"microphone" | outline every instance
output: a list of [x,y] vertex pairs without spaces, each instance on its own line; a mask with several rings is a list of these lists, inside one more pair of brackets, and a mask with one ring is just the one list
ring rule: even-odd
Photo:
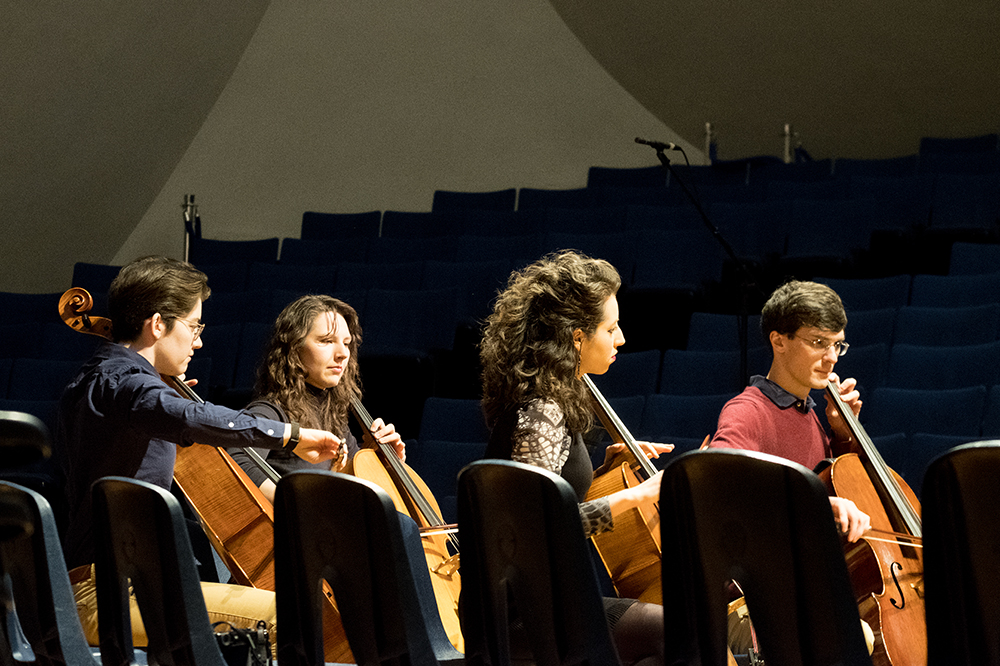
[[675,144],[671,142],[666,143],[644,139],[636,136],[635,141],[636,143],[650,146],[658,151],[669,150],[681,150],[681,148]]

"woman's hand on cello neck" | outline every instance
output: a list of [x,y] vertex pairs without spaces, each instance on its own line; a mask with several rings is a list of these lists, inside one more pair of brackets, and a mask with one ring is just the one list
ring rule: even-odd
[[380,418],[376,418],[372,423],[370,433],[375,442],[379,444],[388,446],[392,448],[400,460],[405,462],[405,444],[392,423],[387,424]]

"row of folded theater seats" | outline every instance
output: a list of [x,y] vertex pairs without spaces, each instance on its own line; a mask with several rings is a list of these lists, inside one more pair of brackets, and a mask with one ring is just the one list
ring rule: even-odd
[[[477,344],[481,322],[511,271],[550,251],[570,247],[610,260],[622,273],[622,325],[628,340],[611,371],[595,381],[637,438],[676,443],[678,452],[696,447],[713,431],[721,404],[741,390],[750,374],[766,373],[771,356],[757,329],[759,307],[765,294],[787,275],[828,281],[842,296],[848,311],[850,352],[838,363],[839,374],[858,378],[865,402],[861,420],[887,460],[917,491],[928,460],[955,444],[1000,434],[1000,317],[1000,169],[995,137],[977,138],[957,152],[921,146],[921,154],[901,158],[780,165],[754,161],[679,169],[665,177],[659,168],[621,169],[592,168],[585,189],[436,193],[430,212],[305,213],[300,238],[230,241],[192,238],[191,261],[208,274],[213,293],[205,305],[203,343],[189,371],[205,398],[239,408],[248,401],[260,350],[278,311],[303,292],[332,293],[357,308],[364,328],[361,362],[368,411],[395,423],[408,441],[408,461],[440,499],[446,519],[453,520],[456,470],[481,455],[487,435],[478,404]],[[20,323],[0,325],[0,408],[33,412],[51,425],[60,390],[96,342],[72,331],[56,315],[57,295],[2,294],[7,310],[23,313]],[[106,290],[119,267],[78,263],[72,284],[95,294],[95,314],[106,312]],[[746,367],[742,363],[739,305],[746,307]],[[706,216],[735,250],[731,256],[704,225]]]

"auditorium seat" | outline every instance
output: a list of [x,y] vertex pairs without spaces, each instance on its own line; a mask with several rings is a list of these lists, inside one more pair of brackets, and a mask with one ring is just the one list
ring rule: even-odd
[[418,437],[420,441],[480,442],[484,444],[489,440],[490,432],[486,426],[480,400],[476,399],[457,399],[431,396],[424,402]]
[[71,328],[64,323],[48,322],[41,325],[41,335],[36,356],[40,358],[48,358],[60,360],[70,360],[81,363],[91,356],[104,339],[100,336],[82,333]]
[[835,371],[841,379],[852,378],[856,379],[863,401],[874,389],[885,385],[891,346],[886,343],[880,343],[864,345],[852,343],[848,353],[839,359]]
[[945,276],[920,274],[913,276],[912,291],[909,305],[929,307],[947,307],[952,308],[990,304],[1000,302],[1000,272],[990,274]]
[[7,396],[12,399],[37,401],[58,400],[66,386],[77,374],[81,364],[75,360],[18,358],[13,359]]
[[512,269],[519,269],[540,257],[545,251],[544,234],[536,233],[530,235],[508,236],[462,236],[457,239],[456,257],[465,257],[469,260],[490,261],[509,261]]
[[966,137],[935,137],[929,136],[920,138],[919,155],[923,158],[932,158],[943,154],[982,153],[988,153],[1000,150],[1000,135],[993,132],[981,135]]
[[[35,358],[46,355],[50,351],[57,353],[53,350],[43,350],[41,346],[43,326],[41,322],[26,320],[0,324],[0,358],[8,359],[19,357]],[[72,330],[67,326],[67,330]]]
[[315,293],[328,294],[336,288],[338,267],[334,265],[308,265],[304,266],[289,264],[252,263],[249,268],[248,275],[248,284],[257,287],[305,293]]
[[588,171],[587,182],[587,187],[635,187],[666,188],[666,176],[661,165],[634,167],[611,167],[591,166]]
[[371,239],[365,238],[353,238],[346,242],[339,240],[308,240],[293,238],[285,238],[282,243],[281,256],[281,265],[320,265],[335,266],[345,261],[362,262],[367,261],[368,245]]
[[939,174],[935,176],[934,187],[931,203],[931,228],[955,228],[978,229],[986,231],[995,231],[1000,214],[1000,171],[986,174]]
[[[708,208],[707,213],[711,221],[718,229],[721,235],[732,247],[737,257],[764,264],[785,253],[787,246],[788,229],[792,222],[791,211],[791,203],[788,199],[787,200],[729,202],[723,201],[712,202]],[[710,233],[706,227],[705,234]]]
[[607,372],[601,375],[592,375],[591,378],[602,394],[609,398],[651,394],[656,392],[659,384],[659,376],[662,354],[658,349],[633,352],[619,352],[615,361]]
[[252,287],[248,281],[249,270],[252,263],[260,263],[275,264],[273,260],[261,262],[245,261],[224,261],[226,257],[216,257],[223,261],[215,262],[203,262],[199,264],[194,264],[196,268],[206,274],[209,286],[214,294],[243,292]]
[[919,158],[917,154],[886,158],[837,158],[832,165],[832,174],[837,177],[857,178],[862,177],[896,177],[911,176],[917,174]]
[[689,203],[685,201],[676,204],[667,206],[649,205],[628,205],[626,210],[625,229],[642,231],[648,229],[671,231],[690,230],[701,230],[706,234],[710,233],[696,208]]
[[617,231],[624,230],[626,226],[627,207],[619,205],[615,206],[596,206],[587,208],[552,208],[538,209],[544,214],[540,221],[544,232],[574,235],[587,234],[606,234],[610,231]]
[[[642,422],[636,429],[637,434],[642,440],[666,443],[673,443],[675,438],[681,438],[686,441],[702,441],[707,436],[713,435],[717,427],[719,413],[726,402],[739,392],[728,392],[714,395],[677,395],[657,394],[647,396]],[[670,456],[675,457],[685,451],[675,450]]]
[[457,520],[457,474],[467,465],[484,457],[486,446],[485,440],[468,442],[419,439],[407,442],[407,464],[420,478],[426,484],[441,510],[441,516],[447,524],[454,524]]
[[689,203],[685,196],[679,187],[593,187],[595,195],[595,206],[599,207],[636,205],[660,207],[673,207],[685,205]]
[[948,274],[952,276],[986,274],[1000,272],[1000,244],[994,243],[976,243],[957,241],[951,246],[949,269]]
[[479,323],[490,314],[492,304],[498,294],[505,286],[511,271],[509,260],[502,259],[494,261],[476,261],[468,260],[460,262],[427,261],[424,268],[423,289],[436,290],[452,288],[457,285],[461,286],[458,295],[458,318],[460,322],[478,329]]
[[591,189],[586,188],[564,189],[520,188],[518,199],[518,210],[524,210],[542,208],[583,208],[597,206],[596,193]]
[[986,438],[1000,439],[1000,385],[995,385],[988,388],[987,401],[982,426],[982,436]]
[[864,176],[852,177],[849,182],[848,194],[850,198],[859,198],[866,199],[875,198],[886,203],[892,216],[885,221],[888,228],[899,229],[910,229],[928,225],[930,221],[931,197],[933,190],[933,175],[919,174],[910,176]]
[[910,303],[911,284],[914,279],[909,275],[896,275],[882,278],[817,278],[817,280],[831,287],[841,299],[847,312],[850,326],[850,313],[857,311],[878,310],[888,308],[898,308]]
[[[731,351],[740,349],[740,320],[738,315],[732,314],[693,312],[689,324],[687,350],[692,351]],[[746,338],[749,349],[765,346],[769,349],[770,345],[762,336],[760,328],[760,313],[746,315]]]
[[341,263],[338,270],[337,285],[337,291],[361,291],[371,289],[387,289],[405,291],[412,291],[419,290],[424,280],[424,273],[425,265],[423,261],[418,260],[404,263],[368,263],[346,262]]
[[432,211],[437,212],[443,210],[466,209],[507,210],[514,211],[517,193],[515,187],[503,190],[484,192],[476,192],[437,190],[434,193],[432,203]]
[[451,229],[442,227],[441,219],[433,213],[428,211],[409,211],[387,210],[383,213],[382,222],[381,238],[431,238],[449,234]]
[[265,239],[251,240],[221,240],[201,238],[192,238],[189,249],[189,261],[197,267],[203,265],[244,262],[277,262],[280,238],[274,237]]
[[894,342],[913,345],[936,346],[952,346],[975,345],[989,343],[997,340],[1000,333],[1000,302],[985,305],[961,307],[930,307],[906,306],[899,309],[896,316]]
[[382,215],[382,211],[374,210],[360,213],[327,213],[308,211],[303,214],[300,236],[302,240],[325,240],[342,241],[346,239],[373,238],[379,235]]
[[78,262],[74,265],[72,281],[72,287],[78,287],[86,289],[91,295],[98,294],[106,294],[112,281],[119,273],[121,266],[82,262]]
[[449,350],[453,349],[457,318],[458,289],[408,291],[385,289],[372,289],[368,291],[365,310],[363,351],[372,354],[425,354],[437,350]]
[[545,234],[542,241],[544,253],[555,252],[567,249],[572,249],[595,258],[604,259],[613,265],[619,273],[623,286],[630,285],[633,281],[635,261],[642,258],[640,254],[648,250],[643,245],[646,234],[640,235],[636,232],[606,230],[600,233],[580,233],[552,232]]
[[873,437],[898,433],[918,433],[975,437],[979,436],[986,400],[986,386],[977,386],[954,389],[926,388],[897,388],[888,386],[876,389],[870,398],[866,398],[865,405],[861,419],[869,435]]
[[28,294],[12,292],[0,292],[0,311],[8,313],[16,313],[19,321],[30,321],[43,322],[60,321],[58,304],[63,292],[53,293]]
[[872,310],[847,310],[848,323],[845,332],[846,340],[851,346],[849,353],[853,353],[855,347],[877,344],[891,345],[895,340],[894,334],[899,308],[883,308]]
[[408,265],[429,260],[442,261],[453,261],[456,257],[456,237],[450,234],[442,236],[421,238],[384,237],[372,239],[369,243],[366,263],[390,268],[394,265]]
[[988,343],[955,347],[925,346],[895,343],[890,351],[888,372],[885,385],[902,388],[917,387],[933,387],[941,389],[950,389],[974,386],[989,386],[1000,384],[1000,363],[993,362],[1000,357],[1000,340]]
[[668,349],[664,351],[663,363],[660,382],[660,392],[675,395],[717,395],[727,393],[738,393],[746,386],[750,376],[757,374],[766,374],[770,365],[770,350],[761,347],[751,350],[748,360],[749,364],[746,377],[740,375],[740,354],[739,350],[727,351],[691,351]]

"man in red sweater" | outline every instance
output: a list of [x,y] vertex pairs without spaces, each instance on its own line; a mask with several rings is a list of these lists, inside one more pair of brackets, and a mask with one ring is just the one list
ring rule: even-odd
[[[843,400],[857,416],[862,403],[854,379],[840,380],[833,370],[837,360],[848,350],[844,330],[848,320],[839,296],[827,286],[813,282],[791,281],[777,288],[762,308],[760,324],[762,333],[771,342],[773,361],[767,376],[754,376],[745,390],[725,404],[719,416],[717,430],[711,442],[710,447],[758,451],[779,456],[813,469],[823,460],[851,449],[852,438],[846,423],[828,399],[826,413],[833,437],[828,435],[814,411],[815,404],[810,395],[811,389],[825,389],[829,380],[838,386]],[[857,541],[870,527],[870,519],[850,499],[830,497],[836,524],[851,542]]]

